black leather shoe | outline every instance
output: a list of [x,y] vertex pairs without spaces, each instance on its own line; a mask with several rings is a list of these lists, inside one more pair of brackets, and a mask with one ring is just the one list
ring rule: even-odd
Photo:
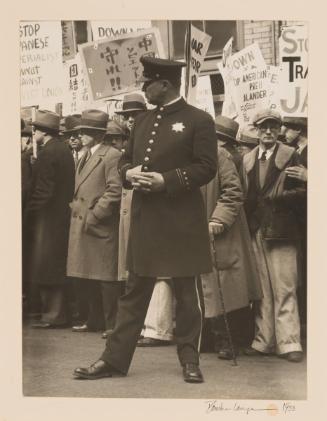
[[62,325],[57,325],[46,322],[37,322],[32,324],[31,327],[35,329],[51,329],[62,328],[66,328],[67,326],[66,324]]
[[[233,360],[233,353],[231,349],[229,348],[222,348],[224,349],[220,349],[218,353],[218,358],[224,360]],[[235,355],[235,357],[238,356],[238,350],[234,349]]]
[[186,363],[183,367],[183,373],[184,381],[190,383],[203,383],[204,381],[203,376],[199,367],[199,366],[193,363]]
[[108,377],[111,377],[119,372],[115,370],[102,360],[98,360],[88,368],[76,368],[73,373],[76,378],[92,380]]
[[111,329],[112,330],[107,330],[103,332],[101,336],[103,340],[104,339],[107,339],[112,334],[113,330]]
[[73,332],[78,332],[82,333],[85,332],[90,332],[89,328],[88,328],[87,324],[85,324],[81,325],[73,326],[72,329]]
[[280,359],[281,358],[287,359],[287,361],[292,362],[298,363],[302,361],[303,359],[303,352],[299,351],[295,351],[279,355]]
[[263,353],[251,347],[248,347],[243,349],[243,353],[247,356],[260,356],[269,355],[264,353]]
[[167,340],[163,340],[154,338],[144,337],[145,338],[140,338],[137,343],[137,347],[154,347],[167,346],[172,344],[172,342]]

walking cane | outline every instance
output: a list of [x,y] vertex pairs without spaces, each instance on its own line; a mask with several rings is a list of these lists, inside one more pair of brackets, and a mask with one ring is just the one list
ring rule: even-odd
[[213,253],[214,267],[216,269],[218,286],[220,300],[223,314],[224,321],[227,333],[229,345],[232,352],[233,362],[232,366],[238,366],[236,358],[235,350],[233,344],[231,334],[227,317],[223,295],[222,287],[217,262],[216,248],[214,238],[212,235],[211,240],[211,244]]

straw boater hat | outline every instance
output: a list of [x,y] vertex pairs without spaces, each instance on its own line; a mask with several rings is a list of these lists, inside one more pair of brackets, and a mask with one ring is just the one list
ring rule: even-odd
[[116,121],[114,120],[110,120],[107,125],[106,134],[110,136],[110,135],[124,137],[124,138],[128,136],[127,131],[127,129]]
[[215,121],[215,125],[216,133],[222,141],[223,140],[236,142],[236,136],[239,128],[239,124],[235,121],[227,117],[220,115],[216,117]]
[[76,131],[78,129],[90,129],[102,131],[106,132],[106,128],[109,117],[107,113],[100,110],[94,109],[89,109],[91,110],[86,110],[82,112],[81,120],[80,125],[75,127]]
[[65,121],[65,127],[63,131],[63,133],[67,134],[70,133],[75,132],[79,130],[78,128],[81,124],[81,114],[76,114],[72,115],[66,116]]
[[146,111],[146,106],[144,98],[141,94],[133,93],[129,94],[126,94],[123,99],[122,110],[114,112],[117,113],[115,114],[122,115],[135,111]]
[[33,126],[37,129],[44,130],[48,130],[54,132],[59,132],[60,118],[58,114],[54,112],[46,110],[36,110],[36,117],[34,123],[33,121]]

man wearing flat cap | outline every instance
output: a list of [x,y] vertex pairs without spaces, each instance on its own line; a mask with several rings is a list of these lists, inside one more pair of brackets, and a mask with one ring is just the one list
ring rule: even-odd
[[121,195],[121,180],[117,170],[117,165],[121,153],[110,145],[103,142],[107,128],[108,114],[100,110],[92,109],[82,111],[81,122],[77,127],[80,131],[82,143],[86,150],[79,162],[76,171],[74,196],[71,205],[72,211],[70,229],[67,268],[67,275],[79,279],[80,284],[87,288],[88,294],[88,317],[84,324],[73,326],[73,331],[81,333],[103,329],[107,332],[111,331],[115,324],[118,298],[121,293],[121,284],[117,281],[118,249],[119,210]]
[[277,141],[281,126],[281,118],[278,113],[270,109],[265,109],[256,115],[253,122],[258,131],[259,145],[243,157],[243,183],[246,196],[245,207],[252,239],[252,243],[258,268],[263,291],[263,297],[256,310],[255,322],[256,326],[256,333],[251,347],[245,351],[247,355],[263,355],[273,352],[291,362],[300,362],[302,358],[302,349],[300,341],[300,328],[297,297],[298,273],[297,263],[298,227],[295,214],[295,210],[305,193],[302,183],[287,176],[286,169],[298,164],[298,157],[294,149]]
[[33,324],[34,328],[51,328],[64,326],[68,323],[64,295],[66,279],[66,265],[70,212],[69,204],[72,198],[74,189],[74,161],[68,146],[58,137],[60,120],[59,115],[53,112],[44,110],[37,110],[35,120],[33,124],[35,130],[34,135],[36,142],[43,144],[33,168],[33,180],[31,192],[25,211],[25,220],[32,228],[29,243],[31,247],[30,261],[32,270],[31,279],[38,284],[42,303],[42,317],[40,322]]
[[99,360],[87,368],[76,368],[74,374],[77,378],[93,379],[127,374],[144,321],[153,290],[156,278],[169,277],[173,279],[176,299],[176,337],[178,357],[183,369],[183,377],[186,382],[198,383],[204,381],[199,366],[199,352],[202,318],[197,278],[201,273],[210,272],[212,268],[209,245],[209,234],[200,187],[208,182],[215,176],[217,161],[215,132],[214,123],[210,115],[187,104],[179,95],[183,63],[149,57],[142,57],[144,90],[147,101],[157,107],[137,117],[126,151],[119,163],[119,168],[125,187],[134,189],[132,204],[130,233],[128,249],[128,261],[129,277],[126,294],[120,299],[116,327],[107,342],[106,347]]

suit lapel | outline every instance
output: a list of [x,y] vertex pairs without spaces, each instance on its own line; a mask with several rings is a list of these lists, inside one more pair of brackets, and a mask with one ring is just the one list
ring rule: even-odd
[[84,165],[80,172],[79,171],[80,166],[81,166],[83,161],[85,161],[87,153],[84,154],[79,163],[77,171],[76,176],[75,195],[81,185],[89,176],[94,170],[102,161],[103,157],[107,152],[110,148],[110,146],[109,145],[101,144],[99,147]]

